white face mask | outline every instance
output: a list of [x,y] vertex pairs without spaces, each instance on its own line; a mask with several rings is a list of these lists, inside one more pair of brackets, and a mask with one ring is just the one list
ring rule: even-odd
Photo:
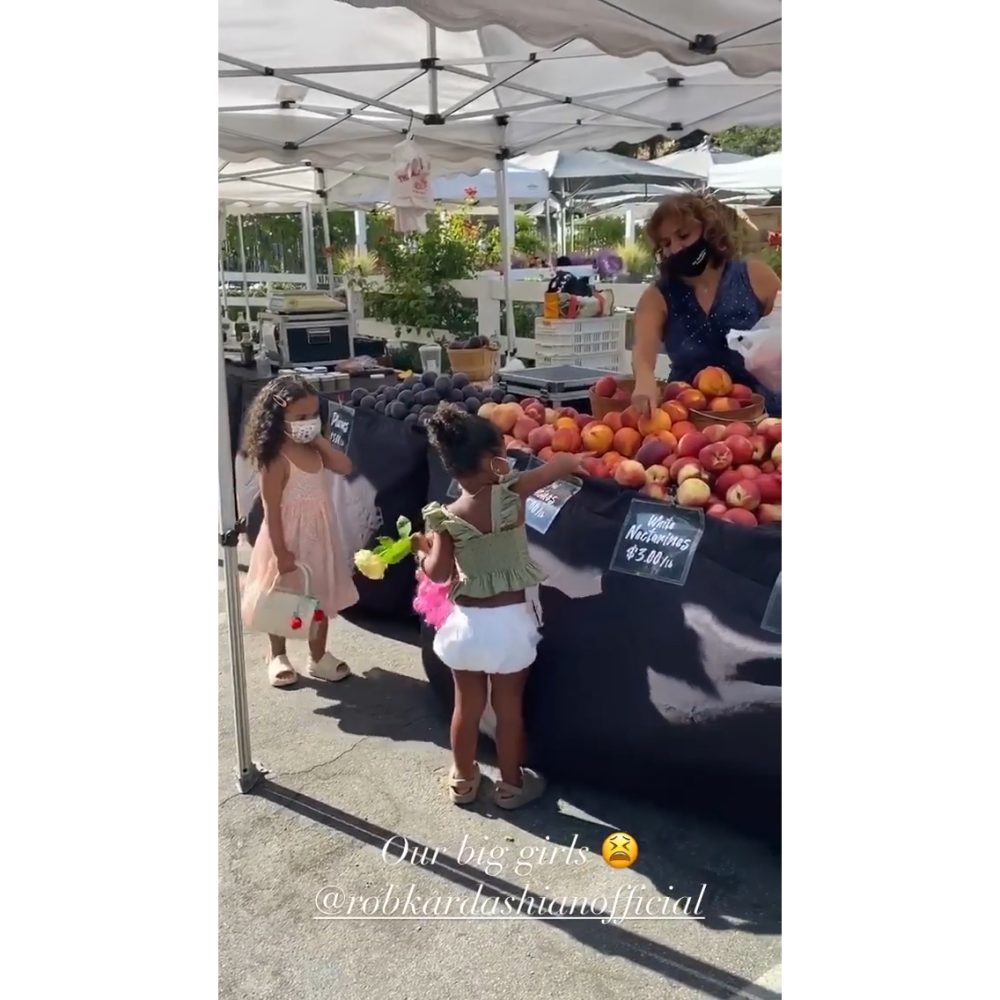
[[307,444],[314,440],[321,431],[321,420],[318,416],[309,420],[289,422],[285,423],[285,432],[295,443]]

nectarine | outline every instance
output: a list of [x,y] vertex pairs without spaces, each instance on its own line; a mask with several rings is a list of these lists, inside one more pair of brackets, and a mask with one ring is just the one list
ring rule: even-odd
[[666,489],[661,483],[648,483],[639,490],[640,494],[649,498],[659,500],[665,500],[669,497]]
[[742,508],[730,508],[722,517],[723,520],[746,527],[757,527],[757,520],[752,511]]
[[730,398],[742,400],[749,402],[753,394],[751,388],[743,384],[735,383],[729,393]]
[[557,427],[553,436],[551,448],[555,452],[575,452],[580,450],[581,442],[581,435],[575,423],[571,422],[571,426]]
[[704,478],[704,472],[700,463],[696,459],[689,457],[675,459],[670,468],[671,478],[679,484],[689,478],[695,477]]
[[634,456],[640,447],[642,438],[638,431],[632,427],[624,427],[615,433],[613,439],[613,448],[626,458]]
[[635,454],[635,460],[639,462],[645,467],[660,465],[666,460],[672,451],[663,443],[655,439],[641,445]]
[[578,413],[576,419],[575,417],[577,427],[581,430],[594,420],[593,414],[582,413]]
[[711,412],[727,412],[740,409],[742,405],[739,401],[728,397],[716,397],[709,400],[708,409]]
[[641,415],[638,421],[637,429],[644,435],[661,431],[669,431],[672,425],[672,421],[668,414],[660,409],[653,409],[649,416]]
[[684,421],[688,419],[689,415],[688,408],[675,399],[664,403],[660,408],[664,412],[670,417],[672,422]]
[[737,507],[752,510],[759,506],[761,499],[760,492],[755,482],[746,479],[742,479],[727,490],[726,501],[730,507]]
[[620,485],[634,488],[638,488],[646,485],[646,479],[645,470],[640,463],[625,457],[616,467],[614,471],[614,478]]
[[529,416],[525,416],[518,419],[515,423],[513,430],[513,436],[523,442],[527,443],[531,431],[539,428],[539,424]]
[[543,461],[546,462],[550,461],[554,456],[554,452],[551,446],[546,446],[539,450],[537,457]]
[[664,400],[669,401],[674,400],[683,391],[692,388],[691,384],[683,381],[675,381],[667,383],[664,393]]
[[712,443],[723,440],[726,436],[727,427],[723,424],[712,424],[702,429],[702,434]]
[[624,460],[624,456],[617,452],[612,450],[605,453],[601,458],[604,463],[609,469],[613,469],[617,464]]
[[731,466],[733,459],[733,454],[724,442],[706,444],[698,453],[698,458],[705,470],[711,473],[723,471]]
[[631,428],[638,429],[641,414],[635,406],[630,406],[621,412],[621,418],[622,426]]
[[744,479],[756,479],[762,475],[760,468],[751,464],[742,464],[744,465],[737,466],[736,469]]
[[737,435],[749,437],[753,434],[753,428],[745,422],[738,421],[729,424],[727,430],[727,437]]
[[606,414],[602,419],[603,423],[610,428],[614,433],[622,428],[622,413],[619,411],[613,411]]
[[781,442],[779,441],[774,447],[771,453],[771,459],[780,471],[781,465]]
[[611,449],[615,432],[605,424],[598,422],[590,422],[581,433],[582,445],[584,450],[593,452],[597,455],[602,455]]
[[677,502],[680,506],[689,507],[704,507],[709,501],[711,493],[710,487],[703,479],[691,477],[684,480],[678,488],[676,496]]
[[754,457],[755,451],[752,439],[739,435],[725,438],[725,444],[730,450],[733,456],[733,464],[737,466],[751,462]]
[[697,431],[697,427],[689,421],[685,421],[675,422],[671,427],[670,431],[679,441],[685,434]]
[[668,469],[661,465],[656,464],[649,466],[646,470],[646,477],[647,483],[655,483],[663,485],[669,482],[669,473]]
[[614,394],[618,387],[614,376],[606,376],[601,378],[594,384],[593,389],[595,395],[604,398],[611,398]]
[[678,394],[677,399],[684,405],[692,410],[705,411],[708,406],[708,399],[699,389],[685,389]]
[[697,431],[692,431],[680,438],[677,448],[677,452],[679,456],[693,456],[698,454],[700,450],[710,443],[706,437],[701,433]]
[[527,442],[530,448],[537,453],[542,449],[551,445],[555,429],[553,425],[544,424],[530,431],[528,435]]
[[729,488],[737,483],[743,478],[739,472],[735,469],[730,469],[721,473],[716,480],[714,486],[715,493],[722,498],[724,498]]
[[759,507],[757,513],[760,524],[781,523],[781,504],[764,503]]
[[765,437],[761,434],[753,434],[748,439],[751,443],[753,447],[752,461],[757,462],[761,462],[767,457],[770,447]]
[[728,373],[720,367],[711,366],[703,369],[695,376],[694,387],[699,390],[707,397],[727,397],[734,385]]
[[573,418],[563,416],[557,418],[554,425],[557,430],[564,427],[577,428],[576,420]]
[[719,502],[713,502],[707,507],[706,511],[707,515],[718,518],[722,518],[728,510],[727,506],[723,503]]
[[780,477],[774,474],[765,474],[758,477],[754,482],[760,493],[762,503],[769,504],[780,504],[782,490]]

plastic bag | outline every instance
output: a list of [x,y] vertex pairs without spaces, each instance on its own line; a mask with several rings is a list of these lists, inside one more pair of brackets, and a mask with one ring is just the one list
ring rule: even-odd
[[389,202],[395,211],[395,227],[397,232],[427,232],[426,213],[434,209],[434,202],[431,184],[431,162],[416,141],[406,138],[392,149],[389,183]]
[[741,354],[748,372],[771,392],[781,392],[781,315],[780,306],[776,305],[770,314],[764,317],[750,330],[730,330],[726,340],[729,348]]

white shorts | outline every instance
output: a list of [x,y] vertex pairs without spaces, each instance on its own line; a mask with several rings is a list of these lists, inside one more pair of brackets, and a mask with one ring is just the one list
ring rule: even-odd
[[456,605],[434,638],[433,649],[438,658],[450,669],[476,671],[492,674],[515,673],[529,667],[536,659],[536,648],[540,638],[537,616],[528,602],[492,608]]

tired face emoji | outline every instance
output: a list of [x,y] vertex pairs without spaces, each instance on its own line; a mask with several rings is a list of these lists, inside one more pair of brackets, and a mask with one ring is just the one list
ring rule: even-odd
[[617,832],[608,836],[603,843],[602,850],[602,855],[607,864],[614,868],[627,868],[634,864],[638,856],[638,844],[633,836],[625,832]]

